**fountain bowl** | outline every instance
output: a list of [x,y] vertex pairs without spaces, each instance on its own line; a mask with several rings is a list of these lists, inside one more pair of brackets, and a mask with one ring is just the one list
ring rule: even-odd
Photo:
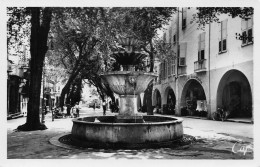
[[71,133],[74,138],[80,141],[87,142],[93,142],[103,144],[111,143],[114,144],[127,144],[154,143],[158,143],[172,141],[179,139],[183,137],[183,130],[182,119],[174,117],[166,116],[160,116],[148,115],[143,117],[145,123],[116,123],[116,116],[92,116],[74,119],[73,120],[73,125]]
[[109,85],[112,91],[120,95],[137,95],[141,93],[142,92],[144,92],[151,80],[157,77],[158,76],[154,73],[143,72],[137,71],[114,71],[112,72],[108,72],[104,74],[101,75],[104,81],[108,82]]

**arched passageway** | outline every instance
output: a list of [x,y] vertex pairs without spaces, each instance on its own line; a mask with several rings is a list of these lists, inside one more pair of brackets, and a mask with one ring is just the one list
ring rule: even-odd
[[185,85],[182,92],[181,101],[184,106],[181,109],[181,115],[186,116],[184,115],[194,116],[207,117],[207,103],[206,96],[204,90],[202,86],[197,80],[193,79],[190,79]]
[[137,107],[138,111],[141,111],[142,106],[142,102],[141,97],[139,94],[137,97]]
[[172,88],[168,87],[165,91],[165,95],[167,96],[166,105],[163,106],[164,114],[166,114],[175,115],[175,111],[176,99],[174,92]]
[[250,85],[247,78],[246,77],[243,73],[237,70],[230,70],[224,74],[220,81],[217,92],[217,107],[220,107],[227,111],[228,111],[228,118],[251,118],[252,116],[252,95]]
[[153,102],[154,106],[156,109],[156,113],[161,113],[161,111],[160,111],[162,106],[161,103],[162,102],[161,95],[158,89],[155,89],[153,96]]

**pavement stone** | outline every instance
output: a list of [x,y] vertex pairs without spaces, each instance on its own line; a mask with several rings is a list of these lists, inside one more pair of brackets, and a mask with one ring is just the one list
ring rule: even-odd
[[[172,148],[150,149],[131,150],[93,149],[68,149],[52,145],[49,140],[54,137],[65,134],[70,133],[72,126],[72,118],[56,119],[52,122],[51,118],[50,112],[46,117],[46,125],[49,129],[41,131],[20,132],[15,130],[17,126],[25,123],[25,118],[19,118],[15,120],[8,120],[7,127],[7,158],[10,159],[164,159],[168,160],[177,159],[254,159],[254,153],[249,150],[244,155],[243,152],[236,152],[243,146],[253,146],[253,140],[250,135],[246,136],[243,136],[230,133],[222,133],[216,132],[212,127],[212,130],[199,129],[195,129],[187,122],[192,122],[192,119],[184,118],[184,133],[195,137],[197,141],[189,146],[185,146],[173,149]],[[92,109],[83,109],[79,112],[81,116],[90,115],[102,115],[102,111],[99,109],[94,112]],[[248,124],[232,123],[233,124],[238,124],[237,126],[253,126]],[[218,122],[207,120],[207,124],[216,124]],[[235,144],[236,153],[232,152],[232,148]],[[108,111],[106,115],[113,115],[115,114]],[[225,125],[230,126],[230,124],[222,124]],[[223,130],[226,127],[222,127]]]

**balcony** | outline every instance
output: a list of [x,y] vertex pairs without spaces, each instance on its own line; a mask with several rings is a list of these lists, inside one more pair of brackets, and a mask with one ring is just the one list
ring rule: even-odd
[[198,73],[201,72],[205,72],[207,70],[206,67],[206,59],[204,59],[194,62],[194,72]]

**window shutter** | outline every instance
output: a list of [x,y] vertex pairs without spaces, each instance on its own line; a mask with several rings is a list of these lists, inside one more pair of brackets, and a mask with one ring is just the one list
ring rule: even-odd
[[221,34],[222,30],[221,32],[222,28],[222,22],[220,22],[219,24],[218,22],[219,35],[218,34],[219,48],[219,52],[223,51],[222,50],[221,47],[222,49],[222,32]]
[[164,61],[163,59],[162,66],[162,79],[164,79]]
[[252,36],[253,38],[253,35],[252,28],[248,30],[248,42],[252,42],[253,40]]
[[[246,44],[247,43],[247,39],[245,38],[242,39],[242,44]],[[243,31],[242,34],[243,37],[246,37],[247,35],[247,31]]]
[[168,60],[167,65],[168,63],[168,76],[172,75],[171,74],[171,60]]
[[159,82],[161,78],[161,62],[159,65]]
[[243,20],[242,18],[241,25],[242,32],[246,30],[247,28],[247,22],[244,18]]
[[180,57],[186,57],[186,53],[187,43],[185,42],[186,43],[182,43],[180,46]]
[[169,33],[169,43],[172,43],[172,28],[170,26]]
[[186,8],[182,8],[182,28],[184,29],[186,27],[187,17],[187,8],[185,7]]
[[225,51],[227,48],[227,19],[223,21],[222,22],[222,51]]
[[205,47],[205,36],[206,32],[202,32],[204,33],[201,33],[201,40],[200,49],[201,53],[200,56],[200,60],[204,59]]
[[179,66],[185,66],[186,62],[185,58],[186,60],[186,57],[187,43],[182,43],[180,46],[180,53],[179,62]]
[[252,36],[253,38],[253,18],[250,18],[248,21],[248,33],[247,31],[248,38],[248,42],[252,42],[253,40]]
[[172,60],[170,61],[172,61],[171,65],[171,69],[172,71],[171,72],[174,76],[175,72],[175,63],[174,59]]
[[222,40],[227,38],[227,19],[223,21],[222,22]]
[[167,76],[167,65],[168,65],[165,59],[164,61],[165,68],[164,72],[165,70],[165,74],[164,78],[168,77]]
[[184,54],[185,52],[184,57],[186,57],[187,51],[187,42],[185,42],[184,45]]
[[199,34],[198,39],[198,60],[200,60],[200,56],[201,46],[200,47],[201,43],[201,34]]
[[247,23],[248,21],[248,28],[247,26],[248,29],[253,27],[253,19],[251,18],[249,19],[248,19]]

